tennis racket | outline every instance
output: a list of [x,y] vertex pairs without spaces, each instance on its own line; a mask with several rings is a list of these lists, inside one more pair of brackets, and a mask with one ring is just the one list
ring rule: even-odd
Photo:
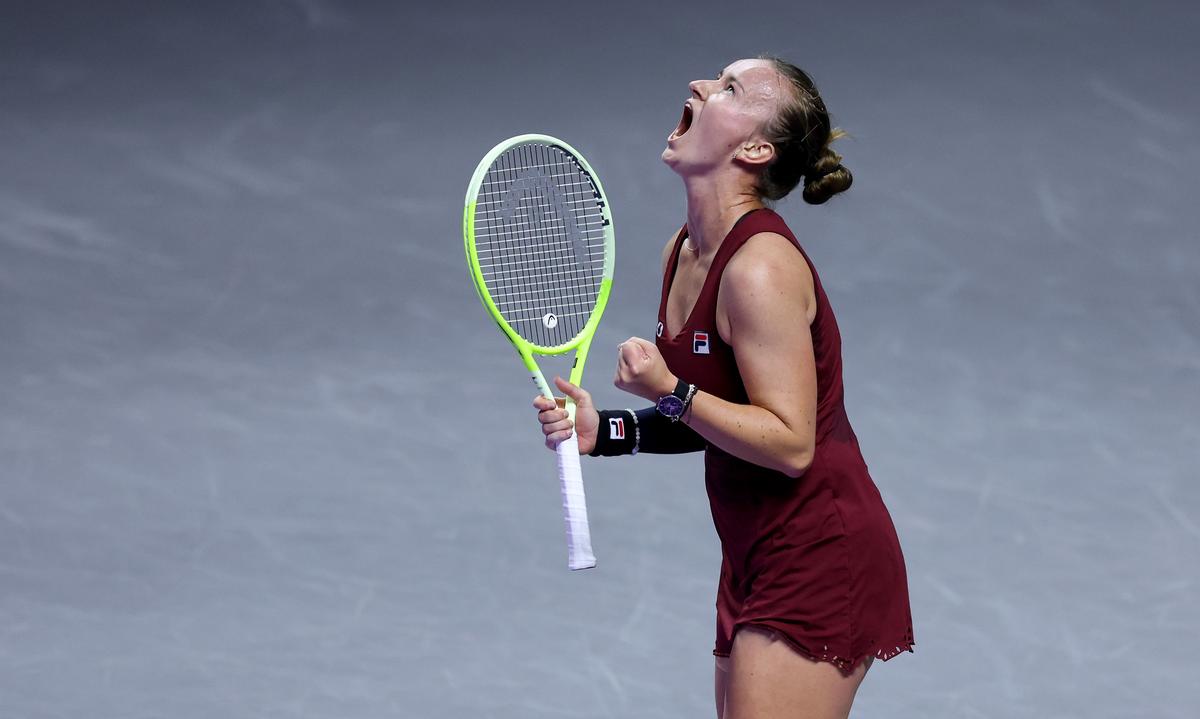
[[[610,292],[614,260],[614,235],[610,209],[598,178],[583,157],[566,143],[550,136],[530,134],[504,140],[485,155],[475,171],[467,191],[464,218],[465,249],[475,287],[485,308],[514,346],[540,393],[553,400],[551,389],[533,357],[576,352],[569,379],[579,386],[587,354]],[[574,433],[556,448],[568,547],[568,566],[572,571],[594,567],[577,438]],[[567,397],[566,410],[574,423],[576,405]]]

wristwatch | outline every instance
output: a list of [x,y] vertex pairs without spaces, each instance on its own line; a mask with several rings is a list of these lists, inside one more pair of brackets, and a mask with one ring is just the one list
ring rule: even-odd
[[673,392],[660,398],[656,405],[656,410],[673,422],[677,422],[686,410],[697,390],[695,386],[679,380]]

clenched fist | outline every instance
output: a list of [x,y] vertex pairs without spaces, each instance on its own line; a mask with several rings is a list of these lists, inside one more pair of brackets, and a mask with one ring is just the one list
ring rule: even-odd
[[618,362],[614,385],[622,390],[654,402],[663,396],[671,393],[677,385],[678,378],[670,372],[664,359],[654,343],[638,337],[632,337],[618,345]]

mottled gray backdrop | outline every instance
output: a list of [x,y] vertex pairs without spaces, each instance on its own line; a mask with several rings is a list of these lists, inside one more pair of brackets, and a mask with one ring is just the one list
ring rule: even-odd
[[476,300],[462,256],[461,204],[475,162],[499,139],[530,130],[562,136],[589,157],[610,191],[618,238],[616,287],[584,381],[603,406],[639,405],[610,386],[616,342],[653,333],[661,245],[683,219],[682,184],[657,159],[693,79],[708,77],[735,58],[773,51],[812,71],[847,139],[839,143],[856,184],[826,206],[780,205],[819,268],[843,328],[847,405],[874,477],[894,517],[908,564],[917,650],[872,667],[856,703],[856,717],[1191,717],[1196,712],[1200,597],[1200,248],[1198,244],[1200,12],[1194,3],[1055,2],[435,3],[246,2],[0,2],[0,718],[39,717],[711,717],[713,603],[719,556],[696,455],[584,461],[598,569],[568,573],[553,456],[539,443],[527,376]]

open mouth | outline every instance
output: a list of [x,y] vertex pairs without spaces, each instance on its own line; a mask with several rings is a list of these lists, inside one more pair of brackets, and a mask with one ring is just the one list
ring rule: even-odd
[[682,115],[679,123],[668,139],[671,140],[676,139],[684,135],[690,128],[693,118],[693,112],[690,103],[685,103]]

